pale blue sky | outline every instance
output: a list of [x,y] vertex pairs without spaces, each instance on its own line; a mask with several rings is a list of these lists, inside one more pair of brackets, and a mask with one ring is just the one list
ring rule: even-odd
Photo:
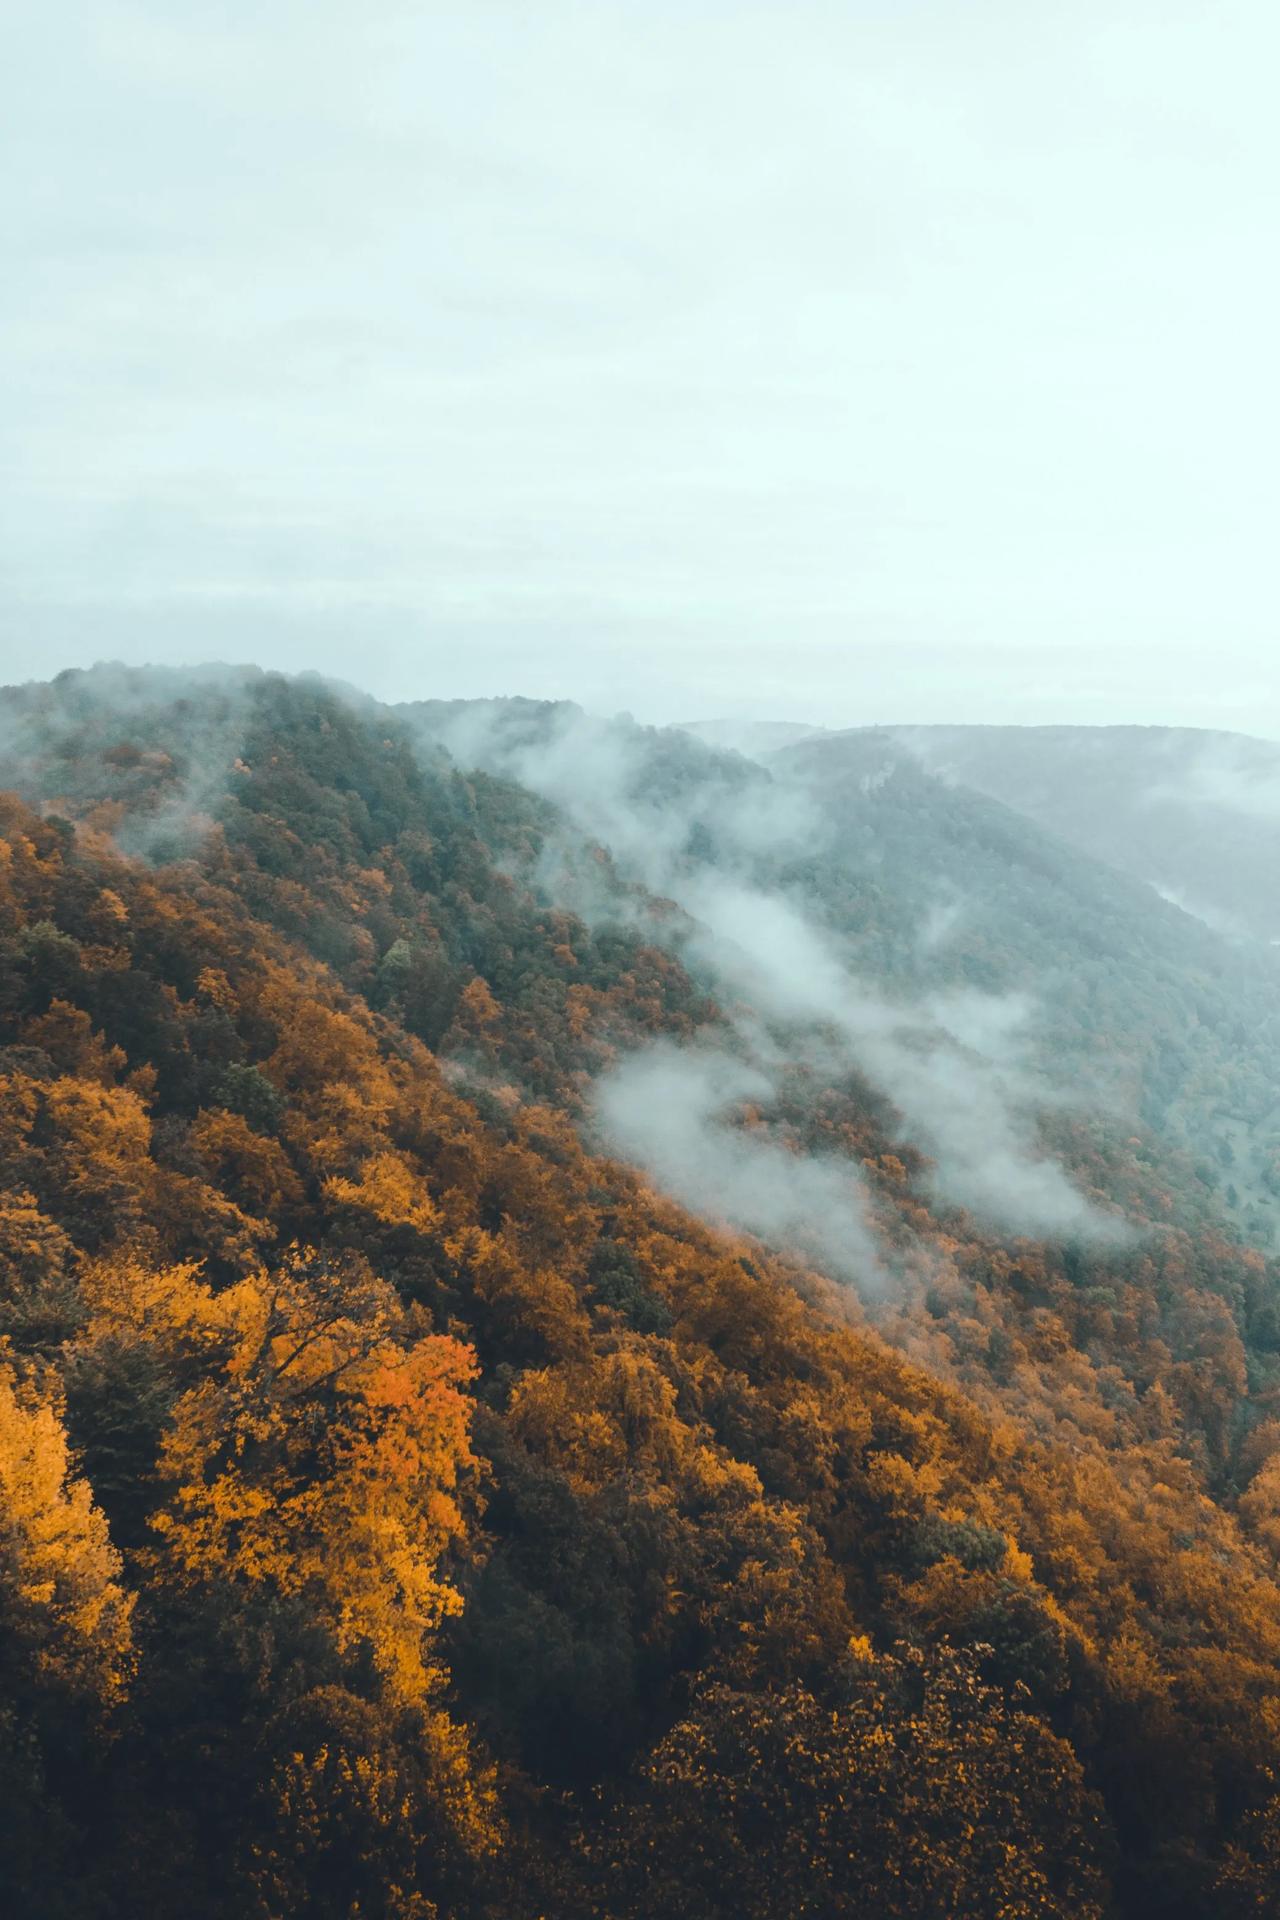
[[333,671],[391,697],[513,691],[565,695],[657,719],[749,712],[822,720],[1166,720],[1280,733],[1276,572],[1280,151],[1280,17],[1265,2],[898,0],[758,5],[672,0],[447,4],[46,0],[6,27],[2,114],[4,423],[0,678],[35,676],[94,659],[241,659]]

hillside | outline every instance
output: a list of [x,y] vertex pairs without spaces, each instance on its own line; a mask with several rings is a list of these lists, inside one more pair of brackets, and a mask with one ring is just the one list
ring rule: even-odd
[[[1005,1152],[988,1179],[970,1143],[1012,1130],[1023,1138],[1022,1160],[1064,1155],[1081,1177],[1147,1217],[1215,1218],[1270,1251],[1280,1226],[1280,960],[1264,949],[1228,941],[1111,867],[1081,855],[1006,806],[928,773],[883,732],[812,738],[757,764],[672,732],[590,720],[572,708],[518,703],[415,709],[412,721],[470,765],[536,789],[584,841],[606,843],[616,873],[684,908],[690,927],[658,927],[658,936],[722,997],[741,996],[756,1017],[784,1023],[776,1044],[793,1052],[807,1028],[810,1072],[823,1079],[852,1066],[899,1110],[908,1138],[929,1151],[948,1197],[1014,1229],[1061,1228],[1070,1208],[1016,1205],[1027,1184]],[[536,880],[552,896],[594,915],[591,891],[543,860]],[[1135,1134],[1161,1194],[1136,1191]]]
[[[1275,880],[1280,871],[1280,744],[1231,733],[1160,727],[950,727],[888,728],[890,736],[930,771],[998,799],[1087,853],[1147,882],[1176,904],[1227,934],[1280,942],[1280,905]],[[833,763],[848,735],[834,735],[824,749]]]
[[844,836],[843,865],[882,886],[885,868],[892,869],[892,892],[915,899],[918,926],[932,913],[926,957],[913,957],[900,937],[886,964],[897,974],[922,968],[928,977],[958,976],[991,991],[1022,990],[1036,996],[1046,1069],[1084,1092],[1083,1108],[1138,1118],[1191,1157],[1195,1178],[1216,1190],[1229,1215],[1263,1244],[1273,1245],[1280,1188],[1280,1030],[1276,1018],[1280,974],[1273,955],[1255,945],[1228,939],[1154,894],[1145,884],[1077,853],[1058,833],[1047,834],[1015,808],[904,761],[884,734],[872,733],[808,741],[782,757],[781,765],[805,784],[835,828],[856,817],[859,837]]
[[890,751],[909,756],[931,774],[1001,802],[1081,851],[1155,888],[1163,897],[1227,936],[1280,942],[1280,914],[1275,883],[1280,867],[1280,743],[1207,729],[1154,726],[1030,726],[942,725],[884,726],[839,731],[794,723],[714,721],[689,723],[685,730],[710,745],[733,749],[767,764],[802,742],[811,749],[810,760],[838,779],[842,761]]
[[1280,1310],[1262,1200],[1251,1231],[1207,1162],[1218,1106],[1253,1116],[1280,1085],[1268,1031],[1271,968],[982,797],[961,797],[917,768],[856,766],[843,785],[537,702],[392,711],[328,686],[252,673],[74,675],[5,694],[0,832],[0,1461],[4,1870],[23,1914],[86,1916],[739,1920],[741,1916],[1216,1916],[1267,1912],[1280,1851]]

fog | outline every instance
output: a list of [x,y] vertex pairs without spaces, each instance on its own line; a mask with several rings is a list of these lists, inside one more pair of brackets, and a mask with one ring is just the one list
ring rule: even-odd
[[770,1103],[776,1091],[768,1075],[723,1052],[660,1043],[625,1060],[598,1088],[596,1113],[612,1149],[643,1167],[669,1195],[712,1221],[743,1228],[773,1244],[806,1253],[826,1270],[868,1292],[878,1289],[883,1279],[881,1255],[867,1217],[861,1179],[849,1161],[801,1154],[757,1128],[733,1124],[745,1103]]
[[[15,699],[12,690],[0,690],[0,758],[8,781],[20,786],[32,783],[56,809],[60,763],[73,787],[80,763],[88,754],[112,750],[127,742],[134,726],[166,714],[158,744],[142,758],[147,782],[162,781],[165,797],[159,808],[127,812],[112,828],[121,852],[148,858],[174,849],[184,840],[200,837],[210,827],[239,764],[252,717],[251,690],[265,679],[260,668],[209,665],[199,669],[135,668],[108,662],[83,679],[73,674],[47,685],[24,687]],[[194,692],[203,695],[197,709],[190,700]]]
[[[1154,784],[1146,792],[1151,805],[1168,804],[1212,808],[1256,822],[1280,825],[1280,758],[1272,747],[1251,739],[1207,734],[1197,742],[1188,764],[1180,768],[1176,778]],[[1224,830],[1230,832],[1230,822],[1224,822]]]
[[[678,736],[596,719],[568,705],[550,708],[515,701],[434,713],[429,729],[462,764],[511,776],[555,804],[566,826],[542,856],[538,878],[561,903],[599,919],[642,911],[615,887],[582,890],[582,843],[607,847],[617,875],[675,903],[679,914],[644,918],[646,936],[667,942],[716,993],[733,1030],[734,1054],[679,1057],[665,1044],[623,1063],[598,1091],[597,1118],[609,1145],[642,1165],[677,1198],[773,1237],[804,1222],[838,1272],[876,1272],[868,1225],[850,1173],[729,1125],[734,1109],[747,1099],[766,1109],[777,1096],[782,1067],[799,1060],[834,1082],[855,1071],[881,1090],[901,1117],[903,1135],[932,1156],[933,1194],[1007,1233],[1107,1241],[1124,1237],[1123,1224],[1090,1203],[1037,1144],[1035,1114],[1068,1097],[1045,1076],[1033,1042],[1035,1007],[1030,997],[975,992],[897,998],[860,976],[846,945],[794,888],[770,883],[768,874],[782,856],[830,858],[832,829],[808,792],[739,759],[718,757]],[[938,902],[921,920],[919,941],[939,945],[965,910],[962,900]]]

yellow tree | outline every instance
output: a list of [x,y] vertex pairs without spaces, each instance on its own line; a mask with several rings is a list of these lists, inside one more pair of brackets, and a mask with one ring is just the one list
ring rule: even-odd
[[423,1701],[437,1677],[428,1646],[431,1634],[461,1603],[438,1563],[464,1529],[459,1487],[472,1466],[466,1386],[476,1370],[469,1350],[450,1338],[415,1333],[388,1286],[351,1264],[340,1270],[295,1256],[273,1275],[258,1273],[207,1303],[226,1331],[222,1361],[179,1398],[161,1448],[158,1476],[174,1490],[151,1523],[163,1542],[158,1571],[176,1585],[229,1583],[302,1598],[343,1652],[365,1649],[390,1693],[406,1702]]
[[13,1368],[0,1362],[0,1610],[8,1652],[26,1686],[47,1687],[105,1712],[122,1696],[133,1664],[130,1622],[133,1600],[120,1583],[121,1565],[87,1481],[72,1476],[66,1434],[58,1407],[24,1386]]
[[[136,1347],[157,1358],[172,1387],[152,1482],[165,1496],[149,1522],[153,1545],[137,1556],[162,1616],[219,1619],[248,1644],[264,1621],[292,1617],[303,1629],[290,1649],[291,1677],[345,1698],[335,1676],[361,1692],[381,1729],[376,1756],[348,1739],[360,1702],[339,1714],[339,1729],[301,1750],[287,1745],[269,1763],[270,1860],[249,1870],[256,1886],[293,1886],[303,1855],[341,1848],[340,1831],[348,1822],[374,1836],[388,1820],[402,1852],[433,1832],[442,1848],[474,1858],[496,1845],[493,1780],[439,1700],[444,1674],[435,1646],[439,1625],[462,1604],[443,1562],[464,1531],[463,1496],[473,1468],[467,1388],[476,1368],[469,1348],[428,1332],[359,1259],[337,1264],[295,1250],[274,1273],[259,1270],[216,1292],[191,1264],[159,1270],[123,1257],[96,1264],[85,1280],[92,1316],[81,1346],[86,1358]],[[414,1810],[399,1810],[390,1780],[402,1742],[413,1754]],[[386,1911],[419,1916],[411,1886],[401,1908],[387,1898]],[[362,1869],[377,1876],[373,1839]]]

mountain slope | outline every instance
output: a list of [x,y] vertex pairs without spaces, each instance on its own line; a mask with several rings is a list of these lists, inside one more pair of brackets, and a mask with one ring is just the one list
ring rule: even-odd
[[[969,981],[989,992],[1024,991],[1034,995],[1044,1061],[1101,1112],[1139,1119],[1190,1155],[1196,1180],[1216,1190],[1229,1216],[1268,1246],[1275,1235],[1280,1116],[1276,1099],[1280,1062],[1276,961],[1262,949],[1228,942],[1133,881],[1080,854],[997,801],[929,774],[882,732],[807,741],[771,762],[802,782],[843,838],[836,859],[853,884],[885,890],[909,905],[885,964],[899,977]],[[864,909],[850,902],[840,910],[856,926]],[[925,931],[912,947],[911,926]]]
[[[797,1023],[808,1023],[819,1076],[853,1061],[902,1112],[907,1137],[930,1152],[953,1199],[1035,1232],[1070,1210],[1017,1209],[1008,1157],[993,1182],[967,1151],[981,1107],[992,1125],[1027,1134],[1026,1151],[1066,1153],[1095,1186],[1101,1155],[1115,1174],[1136,1131],[1170,1164],[1163,1188],[1178,1218],[1215,1217],[1270,1250],[1280,1227],[1280,1040],[1275,956],[1229,943],[1129,878],[1080,854],[999,803],[926,773],[884,733],[815,738],[770,757],[767,768],[709,749],[681,734],[592,721],[564,706],[458,704],[409,716],[467,763],[536,788],[582,840],[606,842],[616,873],[681,905],[691,924],[649,928],[719,995],[745,998],[759,1018],[784,1021],[783,1050],[798,1045]],[[543,861],[535,879],[550,895],[594,916],[613,910]],[[895,1022],[913,1038],[910,1055],[876,1032]],[[1125,1203],[1149,1215],[1155,1196],[1139,1199],[1128,1182]]]
[[1207,730],[1148,727],[942,727],[892,728],[892,736],[930,770],[999,799],[1074,845],[1154,886],[1177,904],[1225,932],[1280,942],[1280,744]]
[[[935,858],[1021,918],[1042,846],[993,814],[936,847],[935,784],[860,788],[810,874],[789,839],[743,823],[789,808],[775,782],[737,761],[638,730],[629,767],[679,843],[617,811],[608,853],[577,827],[567,797],[459,766],[395,716],[317,685],[253,676],[104,685],[88,675],[7,697],[18,726],[0,835],[1,1501],[2,1714],[12,1737],[0,1846],[27,1913],[642,1915],[1203,1915],[1266,1910],[1280,1710],[1275,1276],[1261,1255],[1221,1230],[1208,1198],[1161,1225],[1156,1135],[1104,1166],[1095,1142],[1062,1148],[1137,1225],[1124,1238],[1009,1235],[939,1192],[904,1111],[846,1055],[839,1003],[788,1002],[724,900],[784,909],[887,978],[899,965]],[[726,1133],[863,1191],[888,1270],[879,1297],[836,1284],[790,1231],[761,1236],[698,1220],[601,1147],[593,1088],[658,1046],[686,1061],[755,1048],[757,1091],[734,1102]],[[1171,995],[1221,991],[1211,936],[1171,949],[1084,865],[1048,892],[1100,917],[1107,964],[1145,929]],[[1009,963],[995,934],[987,965],[1030,965],[1071,919],[1059,904]],[[910,1003],[948,983],[955,962],[917,954]],[[528,705],[511,714],[523,751],[564,721]],[[915,1031],[870,1064],[904,1071],[926,1040]],[[870,834],[828,868],[851,822]]]

